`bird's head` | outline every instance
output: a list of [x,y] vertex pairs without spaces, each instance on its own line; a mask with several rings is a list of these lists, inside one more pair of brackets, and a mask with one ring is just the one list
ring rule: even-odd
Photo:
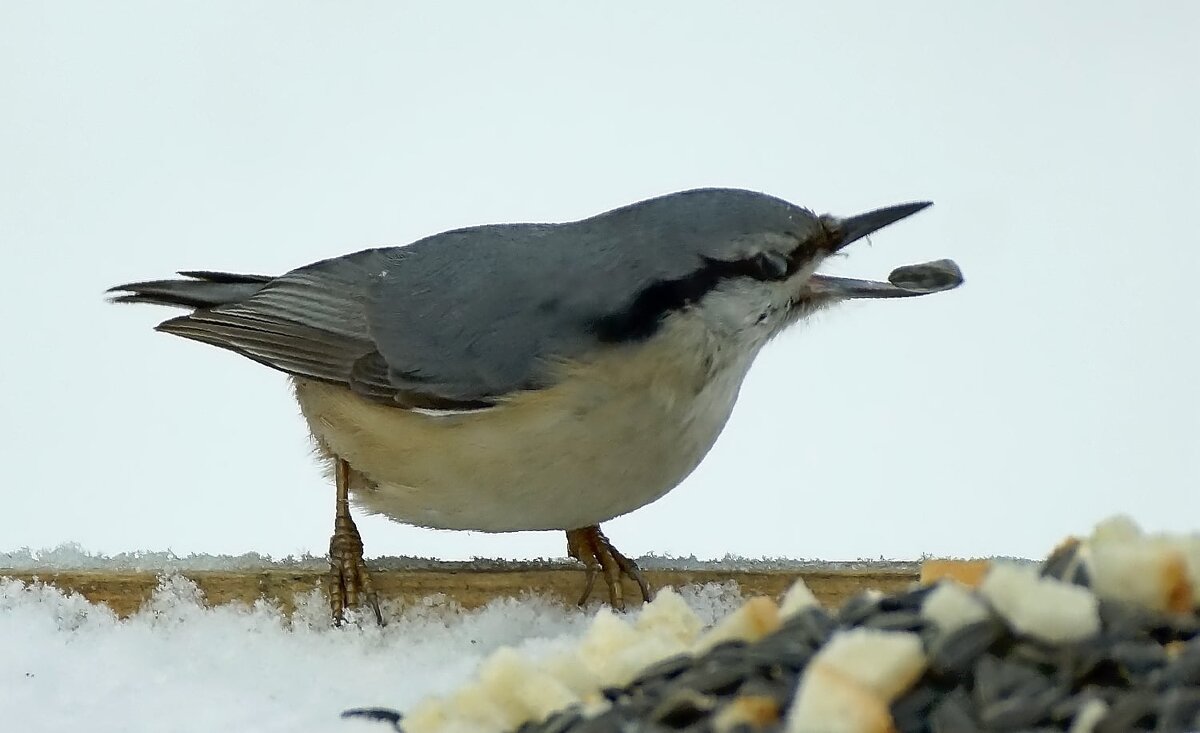
[[844,299],[908,297],[954,288],[963,281],[958,268],[948,260],[896,269],[889,283],[813,274],[822,262],[854,242],[930,206],[930,201],[898,204],[847,217],[821,215],[778,198],[738,189],[701,189],[653,199],[608,214],[625,232],[635,232],[651,251],[647,256],[661,259],[664,276],[640,290],[626,308],[601,325],[601,336],[611,332],[617,340],[652,336],[664,322],[677,317],[702,318],[712,330],[754,349],[799,319]]

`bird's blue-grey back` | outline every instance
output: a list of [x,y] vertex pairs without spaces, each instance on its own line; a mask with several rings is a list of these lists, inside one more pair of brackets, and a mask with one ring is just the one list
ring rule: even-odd
[[268,282],[244,301],[203,309],[162,324],[163,330],[228,348],[295,375],[346,384],[372,399],[430,406],[486,404],[515,390],[546,387],[554,362],[576,359],[620,341],[643,339],[654,332],[666,312],[701,296],[724,277],[745,274],[744,262],[755,258],[764,232],[792,235],[800,242],[818,225],[810,212],[767,195],[731,189],[702,189],[652,199],[583,220],[560,224],[517,224],[474,227],[434,235],[405,247],[372,249],[312,264]]
[[[705,191],[625,208],[583,221],[556,225],[501,225],[442,234],[385,255],[390,260],[369,286],[367,320],[373,340],[392,370],[393,383],[420,390],[423,385],[458,399],[477,399],[543,384],[546,359],[574,358],[623,337],[607,325],[620,322],[638,304],[638,297],[660,284],[683,281],[717,264],[750,254],[750,241],[740,253],[738,244],[769,227],[781,227],[800,210],[778,200],[726,191]],[[628,323],[625,335],[632,338],[647,336],[663,314],[652,310],[635,315],[642,322]],[[713,206],[726,209],[714,217]]]

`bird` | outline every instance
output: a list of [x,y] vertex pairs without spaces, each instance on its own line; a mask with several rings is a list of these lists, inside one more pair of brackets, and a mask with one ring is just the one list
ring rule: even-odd
[[745,378],[762,347],[781,332],[823,308],[851,299],[910,297],[953,289],[964,280],[955,262],[944,260],[898,268],[887,283],[816,274],[818,265],[850,244],[932,205],[927,201],[900,204],[845,217],[817,213],[766,193],[736,188],[698,188],[649,198],[576,221],[491,224],[445,231],[401,246],[369,248],[270,276],[213,271],[179,271],[179,278],[128,283],[108,289],[109,301],[182,307],[189,312],[158,324],[159,331],[228,350],[286,374],[318,455],[335,487],[335,517],[329,552],[330,614],[339,623],[351,608],[368,608],[384,623],[349,503],[404,524],[433,528],[490,532],[549,530],[566,532],[567,553],[585,569],[581,605],[590,597],[597,576],[604,578],[612,608],[625,608],[624,577],[634,581],[644,601],[652,596],[644,574],[601,532],[601,524],[661,499],[697,468],[725,427]]

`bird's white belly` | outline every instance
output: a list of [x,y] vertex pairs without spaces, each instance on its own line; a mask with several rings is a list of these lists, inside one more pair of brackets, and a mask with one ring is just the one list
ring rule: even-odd
[[476,413],[447,417],[434,417],[366,401],[341,387],[296,379],[296,394],[314,436],[327,453],[341,458],[366,479],[350,485],[356,502],[366,509],[405,523],[438,528],[492,531],[571,529],[597,524],[655,501],[682,481],[709,451],[728,419],[748,364],[746,354],[726,361],[705,345],[689,353],[643,345],[624,347],[599,362],[569,367],[570,376],[555,386],[518,395],[498,407]]

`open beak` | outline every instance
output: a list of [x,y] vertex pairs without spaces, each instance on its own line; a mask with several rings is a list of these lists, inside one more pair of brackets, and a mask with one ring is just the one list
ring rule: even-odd
[[[953,260],[943,259],[935,261],[900,267],[892,271],[886,283],[882,282],[815,274],[810,277],[805,286],[809,296],[836,300],[862,298],[892,298],[917,296],[954,289],[963,283],[962,272]],[[837,252],[846,246],[887,226],[931,206],[932,202],[923,201],[895,205],[844,218],[828,215],[821,216],[821,221],[830,239],[830,253]]]
[[810,295],[838,300],[852,299],[913,297],[957,288],[964,280],[961,270],[953,260],[944,259],[935,261],[905,266],[894,269],[886,282],[813,274],[804,285]]
[[851,243],[902,219],[933,205],[928,201],[895,205],[844,218],[827,215],[821,217],[822,223],[831,237],[831,252],[836,252]]

